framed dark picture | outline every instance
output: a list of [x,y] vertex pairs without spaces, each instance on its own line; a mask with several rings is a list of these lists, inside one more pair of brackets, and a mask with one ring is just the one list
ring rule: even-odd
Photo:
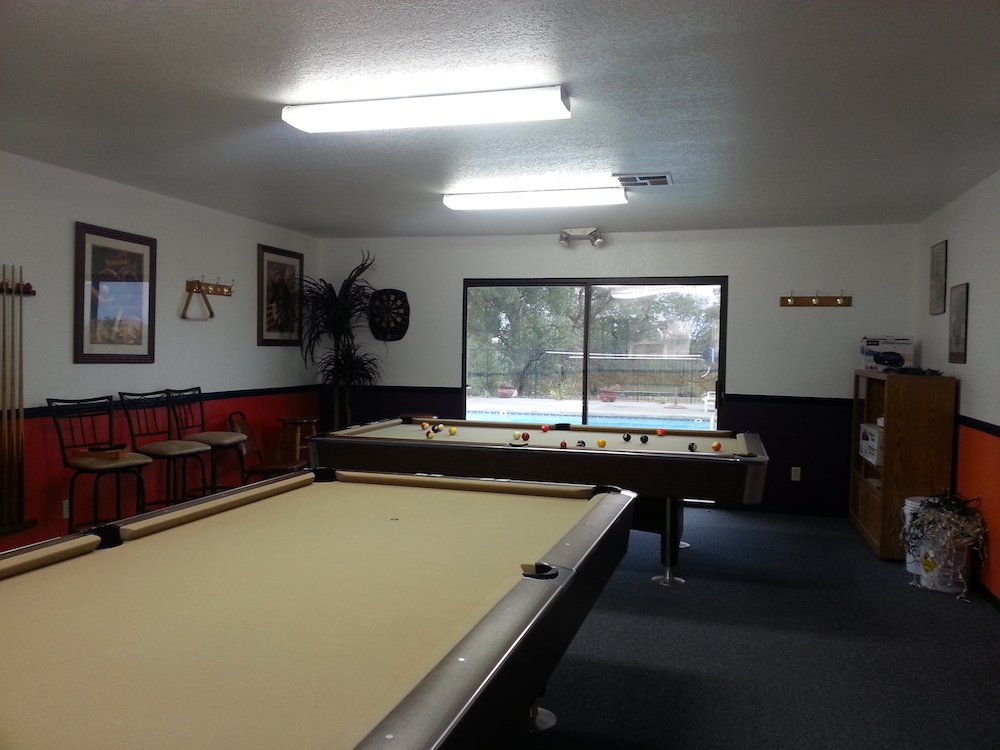
[[949,363],[965,363],[967,356],[967,331],[969,288],[969,283],[952,286],[950,292],[949,347]]
[[946,308],[947,270],[947,241],[943,241],[931,246],[930,271],[929,306],[929,313],[933,315],[945,313]]
[[296,306],[301,287],[303,274],[303,254],[264,245],[258,245],[258,279],[257,342],[259,346],[298,346],[301,341],[301,326]]
[[154,363],[155,282],[156,239],[84,223],[78,221],[75,226],[74,329],[74,363]]

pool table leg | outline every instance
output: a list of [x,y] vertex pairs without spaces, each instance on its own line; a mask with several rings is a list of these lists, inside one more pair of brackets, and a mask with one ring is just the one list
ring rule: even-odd
[[664,574],[653,577],[653,582],[663,586],[669,586],[686,583],[684,579],[673,574],[673,566],[677,564],[677,551],[680,546],[680,537],[682,530],[683,498],[664,498],[665,506],[665,514],[664,527],[661,537],[661,561],[664,566]]

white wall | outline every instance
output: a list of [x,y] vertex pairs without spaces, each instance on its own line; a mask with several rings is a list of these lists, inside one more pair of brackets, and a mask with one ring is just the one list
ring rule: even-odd
[[[918,275],[915,294],[920,313],[921,336],[925,341],[925,364],[960,379],[960,414],[996,425],[1000,423],[1000,403],[997,380],[1000,375],[1000,223],[1000,171],[922,222],[919,228]],[[927,298],[929,281],[930,247],[943,239],[948,241],[947,286],[970,283],[967,346],[967,364],[948,363],[948,324],[951,307],[949,297],[946,314],[930,316],[928,312]]]
[[[577,240],[569,250],[557,244],[558,227],[541,236],[323,240],[322,275],[338,280],[359,261],[361,248],[371,251],[377,263],[369,278],[377,288],[400,288],[408,293],[412,312],[409,331],[402,341],[385,344],[374,341],[372,350],[384,358],[384,385],[461,386],[462,294],[464,278],[611,277],[727,275],[729,279],[727,391],[740,394],[849,398],[851,394],[853,369],[860,366],[859,341],[865,335],[914,335],[915,225],[835,227],[610,234],[600,250]],[[797,294],[845,294],[854,296],[853,308],[780,309],[779,297],[794,290]]]
[[[306,273],[317,266],[317,242],[315,238],[86,175],[0,152],[0,263],[23,266],[24,278],[35,287],[38,296],[24,300],[24,366],[26,407],[43,406],[47,397],[83,397],[112,393],[198,385],[207,391],[289,386],[314,381],[302,364],[297,348],[256,346],[257,272],[257,243],[264,243],[305,254]],[[155,322],[155,364],[133,365],[72,364],[74,224],[78,221],[157,238],[157,302]],[[233,298],[209,297],[217,316],[211,321],[182,320],[179,316],[185,300],[184,280],[203,278],[208,281],[235,282]],[[205,311],[196,297],[188,313],[194,315]]]

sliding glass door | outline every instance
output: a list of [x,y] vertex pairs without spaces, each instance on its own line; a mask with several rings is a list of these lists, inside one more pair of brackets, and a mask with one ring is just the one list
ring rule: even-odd
[[715,396],[724,356],[724,320],[726,281],[725,277],[628,280],[467,280],[465,286],[465,356],[466,410],[468,419],[542,421],[617,426],[713,429],[716,422]]

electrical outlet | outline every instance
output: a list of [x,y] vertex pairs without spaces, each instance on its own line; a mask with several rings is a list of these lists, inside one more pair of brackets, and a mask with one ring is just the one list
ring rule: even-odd
[[62,502],[62,519],[69,519],[69,500],[65,498]]
[[796,482],[801,481],[801,467],[793,466],[791,469],[791,481]]

